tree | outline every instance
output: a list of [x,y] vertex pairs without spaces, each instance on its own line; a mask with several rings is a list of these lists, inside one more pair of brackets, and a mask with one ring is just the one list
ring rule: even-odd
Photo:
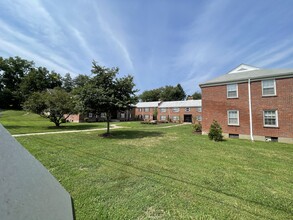
[[66,90],[64,91],[70,92],[72,91],[74,84],[74,82],[72,78],[71,77],[70,73],[66,73],[64,77],[62,79],[62,87]]
[[193,99],[196,100],[203,98],[202,97],[200,92],[194,92],[192,95]]
[[[49,89],[44,92],[36,92],[32,94],[24,104],[24,110],[28,110],[47,118],[52,122],[58,127],[73,113],[75,113],[75,102],[72,96],[64,90],[60,88],[55,88],[53,89]],[[68,117],[64,118],[64,116],[66,113]]]
[[0,57],[0,99],[5,101],[0,103],[0,107],[4,108],[19,109],[21,108],[21,104],[23,101],[23,96],[20,90],[19,90],[21,82],[24,76],[34,67],[34,62],[25,60],[18,57],[12,58],[14,57],[7,58],[7,59]]
[[121,78],[116,78],[119,71],[119,68],[108,68],[100,66],[93,60],[92,67],[92,72],[95,76],[90,79],[89,83],[85,84],[79,95],[80,96],[80,100],[83,104],[83,108],[85,112],[91,112],[96,114],[101,113],[105,113],[107,122],[107,131],[106,136],[110,135],[110,130],[111,112],[119,110],[124,110],[129,108],[133,104],[137,103],[137,98],[135,94],[138,91],[134,89],[135,85],[133,81],[133,77],[129,75]]
[[157,89],[156,89],[145,91],[139,96],[140,99],[145,102],[156,101],[158,101],[160,98],[160,94],[161,96],[162,90],[164,88],[159,88]]
[[159,101],[157,100],[166,101],[177,101],[184,100],[186,96],[186,95],[181,85],[179,84],[176,85],[178,86],[169,86],[161,87],[156,89],[144,91],[139,97],[141,100],[146,102],[151,101]]
[[223,140],[222,129],[219,123],[215,120],[214,120],[210,127],[210,129],[208,135],[208,136],[210,140],[221,141]]
[[83,87],[89,82],[90,78],[89,76],[81,74],[79,74],[75,79],[74,77],[73,83],[75,88],[82,87]]

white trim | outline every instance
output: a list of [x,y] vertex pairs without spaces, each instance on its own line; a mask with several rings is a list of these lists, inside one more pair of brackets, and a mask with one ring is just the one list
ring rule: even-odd
[[[276,96],[276,81],[274,78],[272,79],[266,79],[261,81],[262,87],[262,96],[266,97],[271,96]],[[264,81],[272,81],[273,80],[274,82],[274,88],[273,86],[274,90],[274,94],[264,94],[264,86],[263,85]]]
[[[263,110],[263,126],[266,127],[276,128],[279,127],[278,120],[278,110],[272,109],[265,109],[267,110]],[[265,122],[265,111],[275,111],[275,115],[276,119],[275,118],[276,122],[276,125],[266,125]]]
[[173,107],[172,110],[172,112],[179,112],[180,110],[180,108],[178,107]]
[[[189,107],[185,107],[185,112],[190,112],[191,110],[191,108]],[[187,111],[187,109],[188,109],[188,110]]]
[[251,93],[251,83],[249,78],[248,81],[248,95],[249,101],[248,99],[249,103],[249,116],[250,132],[250,137],[251,141],[254,141],[253,133],[253,129],[252,114],[252,108]]
[[[227,84],[226,88],[227,92],[227,98],[231,99],[234,98],[238,98],[238,83],[229,83],[231,84]],[[236,96],[230,97],[229,98],[229,94],[228,91],[229,93],[228,87],[231,85],[236,85]]]
[[[240,125],[239,120],[240,122],[239,115],[239,110],[229,110],[227,112],[228,125],[237,126],[239,126]],[[229,112],[235,112],[236,111],[237,113],[237,122],[238,123],[234,124],[229,123]]]

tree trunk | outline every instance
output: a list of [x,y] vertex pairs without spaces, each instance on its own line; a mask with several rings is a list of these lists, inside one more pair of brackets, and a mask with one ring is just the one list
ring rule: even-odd
[[111,113],[109,112],[107,112],[107,130],[106,134],[109,135],[110,133],[110,125]]

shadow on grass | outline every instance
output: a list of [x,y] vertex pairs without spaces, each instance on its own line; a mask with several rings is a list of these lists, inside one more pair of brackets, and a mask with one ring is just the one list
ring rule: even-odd
[[155,131],[151,131],[127,130],[114,130],[110,131],[110,136],[106,138],[113,139],[138,139],[150,137],[162,137],[164,133],[163,132]]

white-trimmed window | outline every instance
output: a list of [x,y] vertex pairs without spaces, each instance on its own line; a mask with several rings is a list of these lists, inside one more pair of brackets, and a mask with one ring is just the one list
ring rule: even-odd
[[125,117],[125,113],[121,113],[120,116],[121,119],[124,119]]
[[278,114],[277,110],[265,110],[263,111],[264,121],[264,126],[267,127],[278,127]]
[[160,118],[161,121],[164,121],[168,118],[164,115],[161,115]]
[[265,96],[272,96],[276,95],[276,84],[275,79],[271,79],[269,80],[263,80],[262,83],[262,95]]
[[179,108],[177,107],[173,107],[172,110],[174,112],[179,112]]
[[228,113],[228,125],[237,125],[238,127],[239,123],[239,111],[237,110],[228,110],[227,115]]
[[196,120],[198,121],[202,121],[202,116],[198,115],[197,117],[196,115]]
[[144,112],[149,112],[150,110],[150,108],[146,107],[145,109],[144,107]]
[[196,111],[198,112],[202,112],[202,108],[200,107],[196,107]]
[[92,118],[93,117],[93,113],[89,113],[89,118]]
[[160,108],[160,112],[166,112],[166,108]]
[[227,98],[238,98],[238,84],[228,84],[227,87]]
[[142,112],[142,108],[139,108],[138,111],[141,112]]
[[188,108],[185,108],[185,112],[190,112],[190,107],[186,107]]
[[144,115],[144,119],[147,120],[151,117],[148,115]]
[[179,116],[172,116],[172,121],[179,121]]

